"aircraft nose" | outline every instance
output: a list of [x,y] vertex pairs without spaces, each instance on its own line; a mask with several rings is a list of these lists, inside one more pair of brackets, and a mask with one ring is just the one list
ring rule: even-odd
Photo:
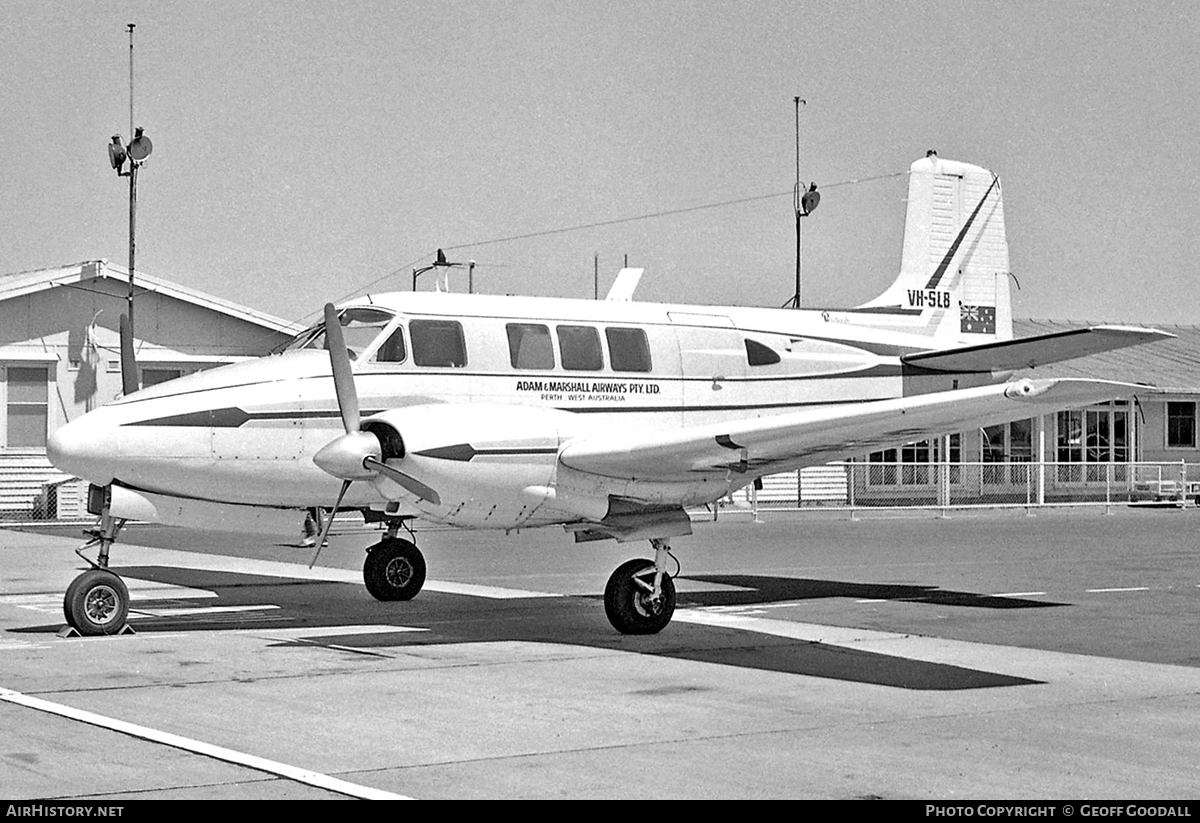
[[56,468],[99,485],[104,485],[112,481],[113,475],[109,465],[113,459],[116,442],[115,431],[94,419],[88,414],[57,429],[47,440],[47,456]]

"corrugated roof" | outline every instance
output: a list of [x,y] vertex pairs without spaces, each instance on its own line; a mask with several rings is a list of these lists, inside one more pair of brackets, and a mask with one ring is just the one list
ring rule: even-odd
[[[1156,329],[1175,335],[1174,339],[1167,339],[1022,371],[1018,374],[1023,377],[1081,377],[1147,384],[1167,393],[1200,393],[1200,325],[1154,325]],[[1092,322],[1014,319],[1014,337],[1022,337],[1100,325]]]

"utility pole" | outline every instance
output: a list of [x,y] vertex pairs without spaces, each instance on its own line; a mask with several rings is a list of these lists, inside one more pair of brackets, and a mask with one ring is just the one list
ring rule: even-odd
[[[110,164],[119,176],[129,178],[129,252],[127,308],[128,341],[123,343],[123,350],[128,347],[128,356],[123,354],[122,363],[123,388],[127,394],[137,389],[136,371],[131,364],[127,367],[124,361],[131,358],[134,321],[137,171],[153,150],[153,145],[141,126],[134,128],[134,90],[133,35],[135,24],[127,24],[130,47],[130,130],[131,138],[128,146],[123,145],[121,134],[113,135],[108,150]],[[128,159],[129,169],[125,171],[125,164]]]
[[[130,331],[131,338],[134,330],[134,282],[135,260],[136,183],[138,162],[131,162],[129,177],[129,264],[128,269],[129,285],[127,301]],[[136,24],[128,23],[129,41],[129,59],[130,67],[129,71],[130,89],[130,135],[134,135],[134,53],[133,32]]]
[[806,105],[806,101],[797,95],[794,99],[795,107],[796,171],[794,194],[794,206],[796,233],[796,259],[794,296],[784,305],[797,309],[801,308],[803,241],[802,228],[802,218],[807,216],[817,207],[820,197],[814,182],[806,192],[800,180],[800,147],[799,110],[801,105]]

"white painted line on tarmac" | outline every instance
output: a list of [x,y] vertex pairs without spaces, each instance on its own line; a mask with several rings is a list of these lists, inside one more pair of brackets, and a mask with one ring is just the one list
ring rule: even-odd
[[994,597],[1023,597],[1044,596],[1048,593],[1044,591],[1029,591],[1027,592],[1017,592],[999,593],[990,595]]
[[290,780],[356,798],[405,800],[412,798],[352,783],[317,772],[239,752],[166,732],[77,709],[0,687],[0,700],[96,726],[120,733],[283,777]]
[[904,639],[911,636],[906,634],[854,628],[802,623],[764,618],[747,615],[694,610],[690,609],[676,609],[673,619],[677,621],[708,626],[744,630],[801,641],[814,642],[830,645],[846,645],[870,641]]
[[1107,588],[1087,589],[1087,593],[1111,593],[1122,592],[1145,591],[1149,591],[1150,587],[1120,587],[1118,588]]
[[426,591],[435,591],[443,593],[457,594],[494,599],[556,598],[566,596],[562,594],[505,588],[463,583],[432,581],[426,581],[422,589]]

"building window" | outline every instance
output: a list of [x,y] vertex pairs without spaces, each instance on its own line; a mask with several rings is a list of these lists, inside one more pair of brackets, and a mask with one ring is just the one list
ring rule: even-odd
[[1172,401],[1167,403],[1166,421],[1167,425],[1166,442],[1167,448],[1196,448],[1196,406],[1194,402],[1178,402]]
[[1032,461],[1032,419],[1026,419],[1004,424],[982,428],[981,458],[984,465],[982,471],[982,481],[989,485],[1025,485],[1030,477],[1027,464]]
[[11,449],[26,448],[45,448],[47,433],[48,405],[48,370],[44,367],[7,367],[6,372],[7,391],[6,406],[6,446]]
[[[934,467],[941,463],[942,438],[909,443],[899,449],[889,449],[873,452],[868,457],[868,485],[877,486],[897,485],[912,486],[928,486],[939,482]],[[962,455],[960,434],[949,435],[948,462],[950,466],[950,484],[961,484],[961,464]]]
[[[1121,482],[1126,479],[1131,456],[1130,437],[1130,414],[1127,401],[1115,401],[1102,407],[1085,410],[1063,411],[1056,414],[1057,438],[1057,479],[1061,482],[1106,482],[1110,478]],[[1194,404],[1185,403],[1191,410],[1194,414]],[[1194,422],[1191,430],[1194,438]]]

